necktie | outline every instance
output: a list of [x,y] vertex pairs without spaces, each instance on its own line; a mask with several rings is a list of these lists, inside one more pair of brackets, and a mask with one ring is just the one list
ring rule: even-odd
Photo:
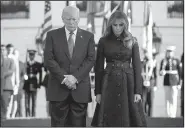
[[74,45],[74,41],[72,37],[73,36],[73,32],[70,32],[70,34],[68,40],[68,47],[70,56],[72,59]]

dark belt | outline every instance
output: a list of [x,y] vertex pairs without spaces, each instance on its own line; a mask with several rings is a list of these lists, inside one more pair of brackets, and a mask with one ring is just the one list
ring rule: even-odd
[[36,78],[37,75],[35,74],[29,74],[29,77],[32,78]]
[[131,62],[125,61],[127,62],[107,62],[107,67],[111,67],[115,69],[120,69],[127,68],[131,68],[132,67],[130,63]]
[[166,72],[166,74],[178,74],[178,71],[176,70],[165,70]]

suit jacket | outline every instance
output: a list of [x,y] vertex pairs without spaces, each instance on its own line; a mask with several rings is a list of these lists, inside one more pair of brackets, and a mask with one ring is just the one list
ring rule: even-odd
[[[70,93],[76,102],[85,103],[90,102],[92,101],[91,96],[91,90],[89,73],[93,66],[95,61],[95,48],[94,35],[91,33],[82,29],[78,28],[76,36],[75,46],[73,52],[73,56],[71,60],[69,53],[67,40],[66,38],[65,27],[64,27],[54,30],[53,30],[47,33],[45,48],[44,55],[44,63],[45,67],[49,70],[50,74],[49,76],[48,87],[47,100],[50,101],[61,101],[65,100],[68,96]],[[72,91],[73,90],[68,89],[66,85],[60,83],[64,80],[64,75],[68,75],[70,74],[72,75],[78,80],[77,89]]]
[[25,65],[22,61],[19,61],[19,76],[20,80],[19,91],[22,91],[23,90],[24,80],[24,76],[26,72]]
[[15,64],[13,60],[14,59],[7,58],[3,58],[2,61],[3,61],[1,67],[1,88],[4,90],[13,90],[13,84],[14,86],[13,82],[13,77],[12,79],[13,75],[13,74],[15,71]]

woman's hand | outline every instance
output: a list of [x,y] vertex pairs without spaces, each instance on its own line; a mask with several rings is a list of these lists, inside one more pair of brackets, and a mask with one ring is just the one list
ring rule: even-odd
[[101,100],[101,94],[97,94],[96,97],[96,102],[100,104]]
[[141,96],[140,94],[134,94],[134,102],[137,103],[138,103],[141,99],[142,101]]

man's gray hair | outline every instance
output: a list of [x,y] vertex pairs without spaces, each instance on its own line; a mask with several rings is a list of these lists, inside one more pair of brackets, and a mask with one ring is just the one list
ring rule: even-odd
[[75,9],[78,13],[78,17],[80,17],[79,14],[80,16],[80,12],[79,8],[74,5],[69,5],[71,6],[67,6],[63,9],[62,14],[62,19],[65,12],[71,11],[71,9]]

